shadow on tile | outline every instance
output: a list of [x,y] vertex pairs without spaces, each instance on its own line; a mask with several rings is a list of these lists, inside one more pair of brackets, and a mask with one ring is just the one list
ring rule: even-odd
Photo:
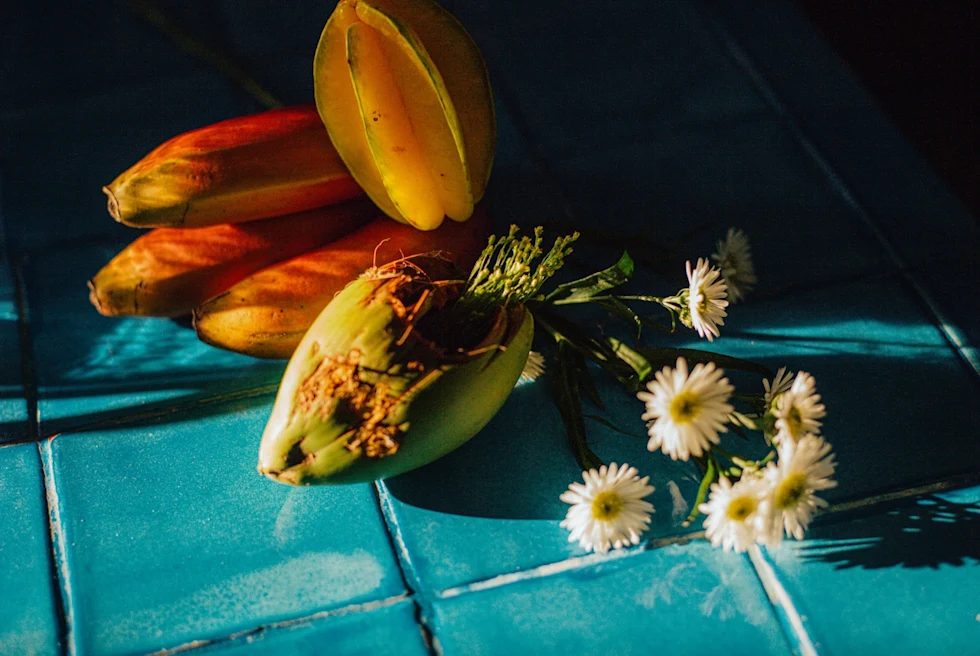
[[895,567],[938,569],[940,565],[959,567],[980,563],[980,503],[973,501],[963,503],[936,495],[925,495],[917,498],[915,504],[904,504],[874,518],[873,524],[860,520],[824,526],[814,529],[808,537],[819,541],[805,543],[796,550],[803,561],[819,561],[833,565],[836,570],[858,568],[871,570]]

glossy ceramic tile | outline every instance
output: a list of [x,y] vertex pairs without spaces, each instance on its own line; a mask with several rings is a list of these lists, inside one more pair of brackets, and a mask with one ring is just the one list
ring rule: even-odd
[[791,653],[757,578],[745,557],[721,552],[700,541],[601,561],[595,564],[436,600],[432,605],[430,623],[442,654],[593,654],[614,652],[618,654],[706,654],[728,645],[738,653],[781,654]]
[[455,11],[484,53],[491,71],[508,89],[532,131],[535,147],[547,157],[580,154],[658,138],[663,133],[691,123],[730,121],[765,110],[762,99],[725,56],[687,2],[620,2],[597,9],[591,3],[578,1],[563,3],[559,11],[551,3],[495,2],[485,1],[456,2]]
[[48,522],[40,460],[36,444],[0,447],[0,574],[0,654],[32,654],[43,655],[60,653],[54,581],[48,544]]
[[[104,89],[96,89],[66,105],[48,104],[0,114],[0,139],[5,155],[0,172],[3,176],[3,210],[13,255],[24,253],[45,255],[83,244],[104,244],[103,238],[128,243],[140,233],[113,221],[106,209],[106,199],[100,189],[166,139],[186,131],[238,115],[259,111],[257,104],[233,90],[218,73],[200,72],[154,79],[136,79],[127,84]],[[84,280],[96,272],[80,271],[60,284],[80,277]],[[85,294],[84,281],[78,293]]]
[[[6,110],[46,104],[56,104],[90,94],[93,90],[125,85],[134,81],[152,79],[171,72],[191,72],[195,67],[194,59],[181,52],[157,29],[143,22],[128,6],[100,3],[87,6],[64,4],[45,14],[43,22],[37,19],[38,7],[28,2],[4,7],[4,84],[0,91],[0,109]],[[181,0],[166,0],[156,4],[171,17],[199,34],[213,34],[216,25],[205,5]]]
[[[839,197],[794,138],[777,120],[767,118],[731,124],[708,125],[669,133],[656,141],[569,158],[551,163],[579,221],[610,236],[640,235],[659,245],[676,243],[668,262],[683,280],[684,261],[709,256],[730,226],[742,229],[751,241],[756,268],[760,276],[757,294],[779,294],[797,285],[841,280],[892,264],[884,259],[884,252],[864,224]],[[627,239],[630,249],[639,257],[658,260],[657,252]]]
[[980,635],[980,600],[976,595],[980,582],[980,487],[959,491],[919,496],[855,518],[842,519],[811,529],[807,541],[786,543],[768,553],[778,580],[784,586],[816,647],[824,654],[879,653],[885,649],[890,654],[966,654],[975,652]]
[[202,648],[192,653],[199,654],[226,654],[230,656],[261,654],[290,654],[316,656],[325,653],[358,656],[390,655],[425,656],[431,653],[426,644],[422,631],[415,618],[416,608],[411,599],[403,599],[375,608],[356,608],[321,617],[272,628]]
[[[550,375],[517,387],[501,411],[479,435],[458,450],[423,468],[385,481],[387,507],[412,573],[423,590],[439,590],[515,572],[582,555],[582,548],[568,542],[568,532],[558,525],[569,506],[558,498],[571,482],[581,479],[581,472],[569,449],[560,416],[551,399]],[[629,462],[650,476],[656,491],[650,498],[657,509],[647,538],[680,533],[698,483],[693,465],[675,463],[647,452],[645,438],[624,436],[598,422],[590,421],[588,431],[594,450],[608,462]],[[645,436],[639,401],[606,384],[600,389],[610,415],[621,428]]]
[[[975,429],[980,419],[980,391],[974,383],[973,376],[906,286],[886,278],[814,290],[785,299],[736,306],[716,347],[721,352],[813,374],[827,411],[822,432],[838,454],[837,487],[827,495],[832,498],[854,498],[941,478],[980,466],[980,450]],[[943,448],[922,448],[941,441]]]
[[3,242],[0,231],[0,444],[13,441],[22,441],[28,439],[27,406],[22,371],[22,361],[19,328],[19,314],[10,263],[2,256]]
[[104,242],[88,246],[50,251],[32,260],[27,271],[32,330],[39,392],[39,410],[42,436],[126,415],[169,408],[179,401],[232,393],[237,390],[278,384],[285,362],[263,361],[214,348],[199,341],[194,330],[184,323],[162,318],[102,317],[89,302],[84,280],[95,273],[122,245],[117,242]]
[[[971,383],[971,375],[902,285],[881,281],[831,287],[781,300],[736,306],[722,336],[711,348],[724,353],[813,373],[828,411],[823,433],[837,451],[839,487],[827,494],[830,499],[852,498],[946,476],[980,465],[980,453],[973,429],[980,414],[980,394]],[[519,386],[487,427],[465,446],[422,469],[387,481],[389,509],[414,574],[423,589],[442,589],[526,569],[581,553],[557,524],[567,507],[557,497],[580,474],[566,443],[564,429],[550,396],[551,373],[532,384]],[[641,404],[597,373],[607,419],[635,437],[623,435],[593,420],[587,425],[593,450],[606,461],[627,462],[639,468],[657,489],[651,499],[657,509],[648,538],[679,534],[697,485],[695,467],[647,452]],[[740,390],[762,392],[760,377],[735,372],[730,375]],[[698,348],[709,345],[689,338],[659,339],[650,343]],[[923,440],[942,440],[944,449],[920,449]],[[943,407],[941,415],[918,412],[921,407]],[[726,437],[724,445],[742,447],[737,437]],[[586,402],[586,412],[600,414]]]
[[761,94],[778,98],[778,102],[790,106],[794,116],[828,124],[825,113],[842,108],[856,108],[882,119],[870,94],[863,88],[815,27],[811,25],[794,2],[770,2],[764,6],[749,6],[724,0],[694,0],[693,5],[706,28],[715,38],[727,56],[742,70],[751,69],[753,77],[765,87]]
[[405,591],[371,485],[330,488],[289,488],[263,478],[254,471],[258,441],[272,402],[267,399],[203,407],[109,430],[61,435],[43,444],[56,495],[59,526],[58,549],[66,579],[73,645],[81,653],[107,654],[147,652],[200,640],[216,639],[262,625],[308,616],[320,611],[389,598]]
[[[825,118],[827,122],[806,127],[843,180],[858,206],[888,242],[899,260],[932,301],[935,310],[952,330],[953,339],[971,348],[974,366],[980,372],[980,318],[964,300],[978,296],[977,254],[980,250],[980,224],[952,195],[932,169],[928,167],[890,124],[873,114],[851,110],[843,110]],[[873,165],[879,159],[893,163],[886,167]]]
[[746,73],[756,81],[771,104],[785,112],[784,117],[826,168],[837,192],[887,241],[895,259],[901,262],[936,305],[942,320],[949,326],[952,340],[967,347],[965,354],[980,373],[980,321],[961,299],[977,296],[975,254],[980,248],[980,226],[953,196],[932,168],[920,157],[801,14],[791,3],[773,3],[764,11],[746,12],[735,3],[702,0],[698,3],[720,33],[720,39]]
[[[560,492],[580,476],[549,393],[553,373],[519,387],[485,430],[464,447],[427,467],[373,486],[292,489],[264,480],[254,471],[257,444],[282,367],[207,348],[185,325],[164,319],[103,319],[89,304],[84,282],[137,234],[109,219],[100,187],[170,135],[260,108],[245,92],[162,37],[123,5],[68,10],[41,19],[24,6],[5,12],[0,123],[3,243],[24,268],[42,436],[63,433],[41,444],[55,529],[53,556],[37,445],[0,446],[0,652],[124,654],[169,650],[235,653],[715,653],[787,654],[800,645],[776,616],[748,559],[678,538],[697,482],[694,467],[646,451],[641,403],[597,376],[606,416],[631,437],[589,418],[590,445],[605,461],[630,462],[652,478],[656,511],[645,548],[596,557],[567,542]],[[537,3],[454,0],[448,3],[486,54],[494,86],[499,128],[497,158],[487,197],[499,228],[545,224],[555,233],[581,226],[617,236],[644,232],[659,244],[701,228],[672,254],[645,252],[672,280],[642,271],[637,282],[673,292],[685,259],[708,255],[729,225],[744,228],[752,240],[761,283],[751,300],[734,308],[713,346],[683,335],[647,343],[706,348],[814,373],[829,412],[824,428],[838,455],[838,487],[826,496],[836,502],[977,470],[980,388],[949,340],[978,343],[973,262],[980,236],[788,1],[764,10],[716,2]],[[829,517],[801,544],[786,545],[767,556],[821,653],[929,652],[969,653],[978,638],[974,598],[978,492],[934,496],[858,516]],[[286,11],[273,0],[206,3],[164,0],[156,4],[194,35],[229,52],[287,103],[311,101],[309,60],[330,7],[306,0]],[[0,439],[20,439],[27,420],[10,272],[0,260]],[[619,252],[586,233],[565,276],[613,263]],[[59,605],[67,614],[65,645],[59,645]],[[416,620],[417,610],[436,641],[428,646]],[[757,377],[732,374],[735,384],[760,386]],[[585,314],[616,335],[606,316]],[[63,590],[52,584],[55,561]]]

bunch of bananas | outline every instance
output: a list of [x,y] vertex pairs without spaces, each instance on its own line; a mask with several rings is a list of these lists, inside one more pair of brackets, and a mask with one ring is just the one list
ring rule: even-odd
[[456,20],[431,0],[341,0],[324,28],[314,61],[315,106],[295,106],[228,120],[179,135],[157,147],[104,188],[111,217],[126,225],[148,229],[89,280],[90,299],[102,315],[175,316],[191,314],[198,337],[210,344],[260,358],[288,358],[319,314],[337,293],[361,274],[413,254],[439,252],[464,271],[473,264],[489,234],[490,218],[480,205],[491,167],[495,142],[495,123],[487,71],[477,47]]

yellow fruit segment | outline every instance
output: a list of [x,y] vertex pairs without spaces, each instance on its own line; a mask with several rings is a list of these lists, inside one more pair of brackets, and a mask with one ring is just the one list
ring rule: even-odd
[[354,23],[347,29],[347,54],[351,77],[369,147],[373,155],[385,187],[394,205],[408,222],[422,230],[440,225],[445,213],[421,145],[416,135],[398,85],[389,62],[388,49],[381,34],[365,23]]
[[314,61],[314,79],[316,107],[332,142],[356,181],[378,207],[387,215],[403,223],[407,222],[391,201],[382,181],[378,168],[367,142],[359,107],[350,78],[347,56],[346,34],[348,27],[358,21],[355,11],[347,2],[341,0],[330,17],[321,35]]
[[431,0],[340,0],[323,31],[314,61],[314,80],[317,108],[334,144],[355,179],[382,210],[391,217],[425,230],[437,227],[446,215],[455,220],[466,220],[485,191],[495,148],[495,122],[489,81],[481,54],[473,41],[453,17]]
[[[467,168],[467,161],[463,137],[454,106],[439,72],[420,41],[409,29],[387,14],[364,3],[359,3],[356,12],[363,22],[377,30],[383,38],[381,43],[394,79],[398,83],[404,107],[430,173],[445,215],[455,220],[466,220],[473,212],[473,202]],[[370,142],[373,122],[365,122]],[[388,189],[398,185],[398,179],[385,183]],[[387,175],[384,167],[379,167],[383,178]]]
[[456,18],[432,0],[370,0],[369,5],[389,16],[397,17],[400,24],[408,26],[425,49],[428,56],[441,77],[446,90],[454,105],[457,123],[461,131],[460,140],[465,145],[466,161],[474,204],[482,198],[490,175],[496,143],[496,125],[489,76],[481,53],[477,45]]

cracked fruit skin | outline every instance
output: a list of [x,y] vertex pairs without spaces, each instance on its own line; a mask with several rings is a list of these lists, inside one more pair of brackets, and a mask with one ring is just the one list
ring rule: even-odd
[[481,53],[459,22],[432,0],[340,0],[321,34],[314,61],[314,87],[317,108],[334,146],[361,187],[388,216],[422,230],[435,229],[448,216],[451,220],[466,221],[483,195],[490,173],[496,141],[496,126],[489,78]]
[[108,211],[116,221],[134,227],[194,228],[266,218],[304,211],[363,196],[363,192],[350,175],[323,129],[316,108],[311,105],[300,105],[229,119],[175,136],[154,149],[103,189],[108,198]]
[[530,348],[533,331],[532,315],[522,306],[499,308],[485,320],[466,348],[448,348],[428,338],[433,316],[443,311],[451,286],[434,285],[421,279],[413,265],[431,273],[432,267],[423,259],[412,259],[412,265],[397,263],[383,269],[380,275],[365,275],[348,285],[324,310],[302,340],[287,367],[260,446],[258,471],[278,482],[296,485],[353,483],[389,477],[422,466],[457,448],[477,433],[502,406],[520,376]]

